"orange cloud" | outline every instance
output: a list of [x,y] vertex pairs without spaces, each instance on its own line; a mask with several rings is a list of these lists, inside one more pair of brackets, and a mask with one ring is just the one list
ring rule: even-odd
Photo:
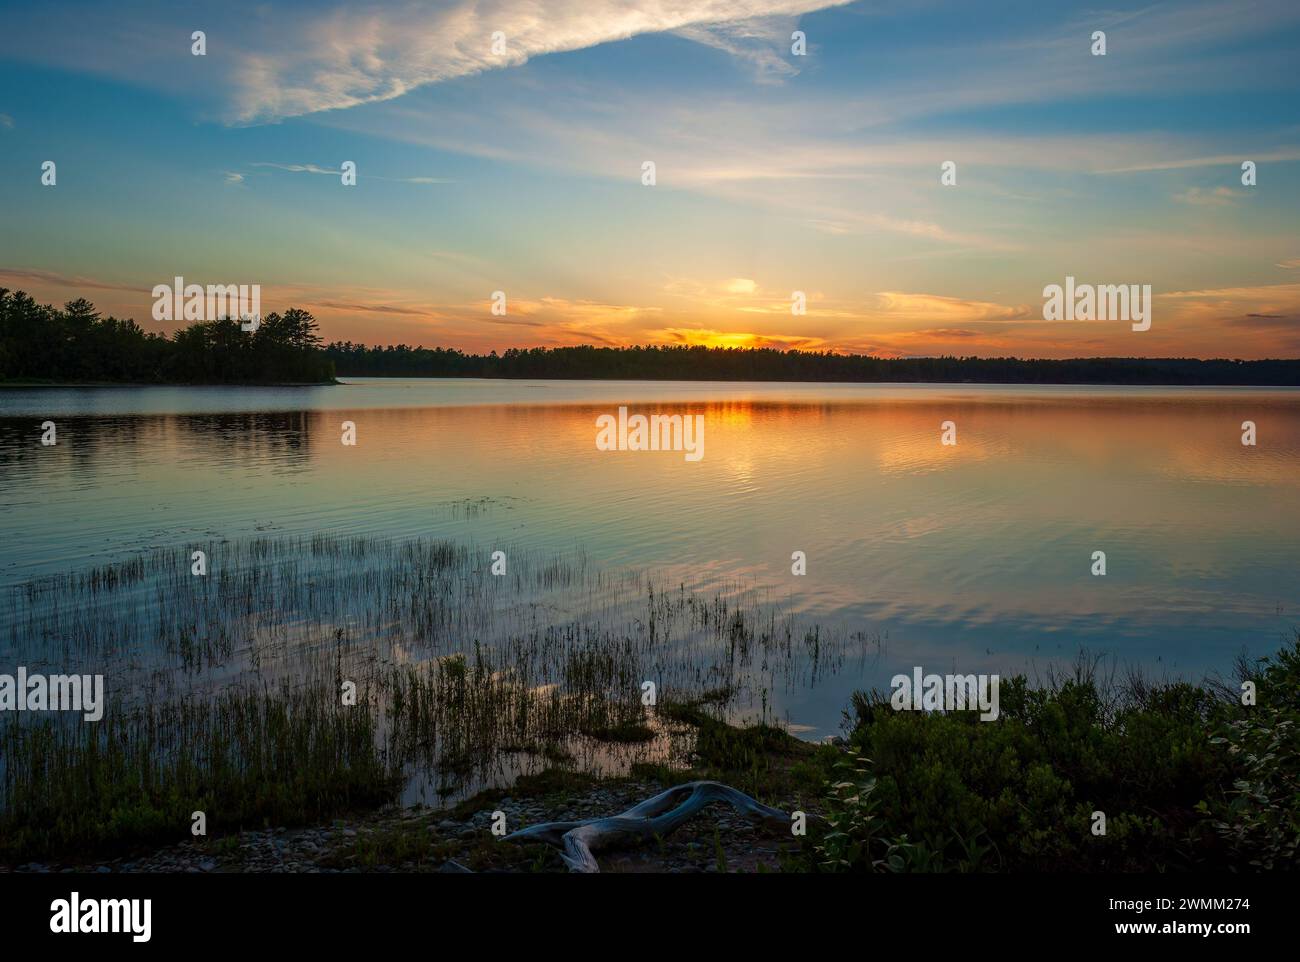
[[954,323],[1021,321],[1041,317],[1041,306],[1013,306],[948,296],[922,293],[880,292],[863,307],[867,316],[886,318],[892,321],[932,323],[936,321]]
[[[316,314],[325,338],[376,344],[419,344],[482,352],[507,348],[588,344],[615,346],[652,343],[864,353],[880,356],[937,355],[1047,357],[1120,356],[1283,357],[1300,355],[1300,282],[1157,292],[1152,331],[1135,336],[1126,324],[1043,322],[1041,301],[1013,304],[925,292],[884,291],[852,297],[828,298],[820,291],[809,290],[807,315],[791,315],[789,293],[774,282],[722,274],[706,279],[670,278],[638,304],[563,297],[510,295],[507,316],[493,316],[486,298],[438,303],[428,300],[428,291],[347,285],[263,284],[262,301],[269,311],[300,305]],[[105,313],[138,318],[148,331],[176,326],[151,321],[149,287],[157,278],[135,283],[25,268],[0,268],[0,286],[28,289],[38,300],[59,303],[84,294]],[[1282,268],[1300,261],[1280,260]]]

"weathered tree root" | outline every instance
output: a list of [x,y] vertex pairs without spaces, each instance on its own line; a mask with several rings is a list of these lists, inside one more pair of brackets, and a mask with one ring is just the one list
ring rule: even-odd
[[755,817],[774,828],[788,829],[791,823],[788,814],[762,804],[744,793],[720,783],[709,781],[696,781],[671,788],[616,816],[578,821],[553,822],[534,825],[503,837],[503,841],[540,841],[560,849],[560,856],[572,872],[599,873],[599,866],[593,853],[608,848],[639,843],[666,836],[678,828],[699,811],[715,801],[725,801],[742,813]]

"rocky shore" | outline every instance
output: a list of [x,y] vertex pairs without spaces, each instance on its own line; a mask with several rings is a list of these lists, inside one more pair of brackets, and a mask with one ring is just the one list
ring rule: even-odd
[[[32,862],[0,868],[0,872],[127,873],[208,873],[511,872],[566,872],[558,854],[544,845],[503,842],[492,834],[492,812],[505,812],[508,831],[543,822],[592,818],[618,814],[669,786],[656,780],[636,779],[594,781],[567,775],[565,779],[587,784],[555,785],[552,779],[527,780],[499,793],[484,793],[454,808],[390,810],[337,819],[328,825],[295,828],[276,827],[184,841],[155,850],[95,862]],[[601,854],[601,871],[670,873],[779,871],[799,846],[796,838],[778,835],[721,804],[712,805],[666,839],[649,845]],[[767,800],[787,811],[798,807],[795,798]]]

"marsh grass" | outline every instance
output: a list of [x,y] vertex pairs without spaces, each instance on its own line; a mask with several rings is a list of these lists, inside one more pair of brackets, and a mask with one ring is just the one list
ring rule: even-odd
[[211,700],[114,708],[96,725],[61,724],[50,720],[3,726],[3,756],[18,763],[6,765],[3,787],[4,810],[0,818],[0,856],[42,856],[62,850],[96,851],[151,839],[188,836],[193,812],[205,812],[209,834],[244,827],[315,821],[337,811],[376,805],[393,798],[400,784],[376,746],[374,719],[369,712],[344,709],[318,686],[283,687],[275,691],[223,692]]
[[[391,802],[452,801],[559,763],[594,774],[625,774],[635,763],[681,768],[695,756],[700,719],[747,719],[770,727],[769,692],[815,684],[871,645],[862,635],[830,637],[819,628],[801,629],[779,605],[741,584],[706,595],[667,586],[642,571],[594,571],[580,551],[556,557],[510,549],[507,576],[489,573],[490,551],[429,539],[398,541],[320,535],[309,538],[262,538],[163,550],[14,587],[0,610],[0,660],[34,671],[104,674],[110,702],[100,723],[42,713],[8,713],[0,722],[0,856],[12,859],[188,836],[191,812],[206,811],[209,831],[315,821],[346,810]],[[641,704],[644,680],[655,681],[662,708]],[[207,552],[208,575],[192,576],[190,551]],[[723,736],[711,727],[703,738],[710,753]],[[355,685],[355,704],[344,704],[344,683]]]

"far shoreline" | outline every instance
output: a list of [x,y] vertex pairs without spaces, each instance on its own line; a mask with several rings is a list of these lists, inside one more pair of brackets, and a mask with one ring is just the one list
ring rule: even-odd
[[0,380],[0,389],[8,388],[15,389],[45,388],[58,389],[91,388],[193,387],[198,388],[227,387],[235,388],[256,387],[324,387],[340,385],[344,382],[336,380],[324,382],[160,382],[142,381],[138,382],[116,381],[61,382],[53,381],[13,379],[15,380]]
[[922,386],[945,387],[1060,388],[1104,387],[1109,388],[1249,388],[1259,390],[1299,390],[1300,385],[1280,383],[1258,383],[1223,381],[1156,381],[1139,382],[1112,380],[1068,381],[945,380],[923,379],[857,380],[681,377],[675,378],[515,376],[505,375],[404,375],[342,374],[330,381],[307,382],[254,381],[234,382],[76,381],[71,382],[17,379],[0,381],[0,389],[16,389],[189,388],[310,388],[350,386],[349,379],[364,379],[370,381],[469,381],[600,383],[672,384],[676,383],[823,386]]

